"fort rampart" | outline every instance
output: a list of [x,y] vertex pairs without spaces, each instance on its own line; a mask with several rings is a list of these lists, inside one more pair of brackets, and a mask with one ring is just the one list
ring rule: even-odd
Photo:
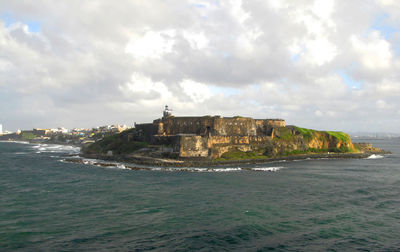
[[153,143],[154,144],[171,146],[171,150],[176,153],[181,157],[220,157],[223,153],[235,148],[245,151],[250,151],[252,146],[262,144],[270,141],[273,137],[274,128],[279,127],[285,127],[285,121],[281,119],[256,119],[244,117],[228,117],[226,118],[218,116],[188,117],[179,117],[170,116],[160,119],[154,120],[153,123],[136,125],[136,139]]

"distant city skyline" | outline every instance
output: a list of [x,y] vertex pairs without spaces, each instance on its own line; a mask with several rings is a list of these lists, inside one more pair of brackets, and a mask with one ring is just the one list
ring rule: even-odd
[[4,130],[15,131],[19,129],[68,127],[89,128],[103,125],[144,123],[161,117],[164,106],[169,105],[177,116],[221,115],[227,117],[237,115],[256,118],[283,118],[289,124],[322,130],[335,130],[349,132],[400,132],[400,2],[391,0],[363,0],[249,1],[236,0],[218,1],[205,0],[127,1],[110,2],[105,0],[81,1],[25,1],[3,0],[0,6],[0,120]]

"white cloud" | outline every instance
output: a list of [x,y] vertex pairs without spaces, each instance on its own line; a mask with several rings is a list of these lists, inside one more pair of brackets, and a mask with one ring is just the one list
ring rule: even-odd
[[[180,115],[220,114],[225,116],[240,115],[259,117],[284,117],[289,123],[318,128],[352,130],[377,121],[388,122],[396,116],[400,103],[396,99],[400,92],[399,57],[396,53],[400,32],[394,28],[390,35],[371,26],[379,17],[387,15],[390,26],[400,19],[400,14],[397,1],[382,0],[368,1],[309,0],[303,1],[278,0],[230,1],[195,0],[181,1],[173,0],[121,1],[117,4],[104,0],[94,0],[87,4],[77,0],[55,2],[42,0],[32,1],[20,1],[4,0],[0,6],[0,13],[11,13],[14,24],[6,26],[4,21],[0,21],[0,107],[3,108],[0,119],[3,124],[29,128],[39,119],[45,128],[55,122],[74,127],[84,123],[94,126],[102,121],[132,124],[132,120],[144,122],[158,117],[163,105],[168,104]],[[337,73],[342,71],[347,73],[362,86],[355,90],[348,86]],[[32,33],[28,30],[26,19],[40,24],[40,31]],[[386,130],[397,129],[394,123],[383,123]],[[26,116],[40,110],[40,119]]]
[[336,25],[332,17],[332,13],[334,12],[335,2],[334,0],[317,0],[311,5],[307,5],[302,8],[297,9],[297,8],[289,13],[295,23],[303,25],[308,32],[301,38],[295,38],[293,42],[289,47],[289,49],[293,56],[300,55],[308,64],[321,66],[332,61],[337,56],[338,52],[337,46],[331,41],[328,35],[331,32],[336,32]]
[[157,31],[159,32],[151,31],[147,31],[143,36],[139,36],[135,34],[131,37],[130,41],[126,47],[125,52],[132,54],[135,59],[158,58],[162,57],[162,55],[166,53],[170,53],[174,44],[174,38],[176,34],[176,30],[165,30],[163,31]]
[[186,79],[180,83],[180,87],[184,90],[182,91],[191,98],[193,102],[197,103],[201,103],[210,98],[211,98],[212,94],[208,86],[202,83],[196,82],[192,80]]
[[355,51],[359,56],[362,64],[369,69],[372,70],[388,68],[391,66],[393,56],[391,52],[391,47],[390,43],[381,36],[380,32],[374,31],[369,34],[367,38],[362,38],[357,35],[352,35],[350,38],[351,43]]
[[328,75],[330,76],[325,76],[321,78],[316,79],[316,85],[317,91],[320,95],[320,96],[325,98],[326,99],[335,99],[346,96],[347,90],[347,86],[343,81],[341,77],[337,75]]
[[286,8],[288,8],[288,5],[285,1],[281,0],[268,0],[267,2],[269,6],[273,9],[278,10]]
[[316,15],[321,19],[326,21],[330,24],[334,24],[333,23],[331,19],[332,14],[334,11],[335,4],[335,0],[315,0],[313,5],[312,8],[312,12]]
[[243,2],[242,0],[231,0],[230,2],[229,0],[228,6],[230,10],[231,14],[240,24],[244,24],[245,21],[249,19],[250,15],[248,12],[247,12],[242,8]]
[[378,0],[378,4],[379,3],[385,6],[396,7],[400,7],[400,3],[398,1],[394,0]]
[[318,117],[322,117],[324,115],[320,110],[316,110],[315,113],[316,116]]
[[384,100],[378,100],[376,103],[377,108],[380,109],[385,109],[389,106],[388,105]]
[[376,90],[378,94],[386,96],[399,96],[400,94],[400,82],[396,81],[395,82],[390,80],[384,79],[386,80],[384,80],[376,86]]
[[165,84],[161,82],[155,82],[151,80],[152,79],[140,73],[133,73],[130,82],[126,83],[120,87],[119,85],[119,90],[129,97],[132,96],[138,99],[146,98],[146,100],[151,100],[160,98],[165,100],[171,98],[172,96],[171,92],[170,92]]
[[305,44],[306,51],[304,53],[305,59],[308,63],[316,65],[321,66],[333,60],[336,56],[338,52],[337,51],[336,46],[327,39],[327,38],[320,37],[313,40],[308,40]]
[[204,32],[197,33],[192,31],[183,31],[183,35],[186,40],[190,43],[190,45],[193,49],[197,49],[200,50],[206,48],[209,43],[209,42],[208,38],[204,35]]

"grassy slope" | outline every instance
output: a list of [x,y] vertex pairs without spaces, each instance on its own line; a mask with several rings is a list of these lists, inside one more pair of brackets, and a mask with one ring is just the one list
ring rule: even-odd
[[129,137],[127,136],[135,131],[132,129],[123,132],[108,136],[96,142],[84,147],[83,150],[84,153],[93,154],[91,153],[101,154],[105,154],[109,151],[111,151],[115,154],[128,154],[134,151],[148,146],[148,143],[144,142],[132,141],[128,141]]
[[[315,130],[296,127],[296,129],[303,137],[306,141],[310,141],[311,139],[316,137],[320,137],[324,135],[328,135],[329,137],[334,139],[334,141],[339,143],[340,142],[344,144],[342,145],[345,145],[352,142],[350,136],[347,134],[343,132],[335,131],[317,131]],[[359,151],[357,149],[349,148],[343,146],[339,148],[333,148],[325,150],[326,149],[310,149],[310,152],[320,153],[325,152],[335,152],[342,153],[351,152],[355,152]]]
[[[279,136],[273,139],[276,141],[283,142],[291,142],[297,137],[303,138],[306,142],[310,141],[315,138],[319,138],[322,140],[328,141],[328,138],[332,138],[338,142],[347,143],[351,142],[351,137],[347,134],[342,132],[330,131],[317,131],[315,130],[297,127],[292,128],[284,127],[279,129]],[[256,159],[270,158],[273,155],[261,151],[258,149],[250,152],[244,152],[237,150],[232,150],[228,152],[223,154],[217,161],[233,160]],[[288,150],[281,154],[281,156],[287,156],[305,154],[315,154],[331,152],[339,153],[356,152],[357,150],[344,147],[339,148],[321,149],[309,148],[305,150]],[[293,128],[295,131],[293,135]]]

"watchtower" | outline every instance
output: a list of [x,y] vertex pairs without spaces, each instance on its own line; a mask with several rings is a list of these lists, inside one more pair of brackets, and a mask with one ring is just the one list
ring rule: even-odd
[[169,109],[168,105],[165,105],[165,108],[163,112],[163,116],[162,119],[166,119],[172,115],[172,109]]

